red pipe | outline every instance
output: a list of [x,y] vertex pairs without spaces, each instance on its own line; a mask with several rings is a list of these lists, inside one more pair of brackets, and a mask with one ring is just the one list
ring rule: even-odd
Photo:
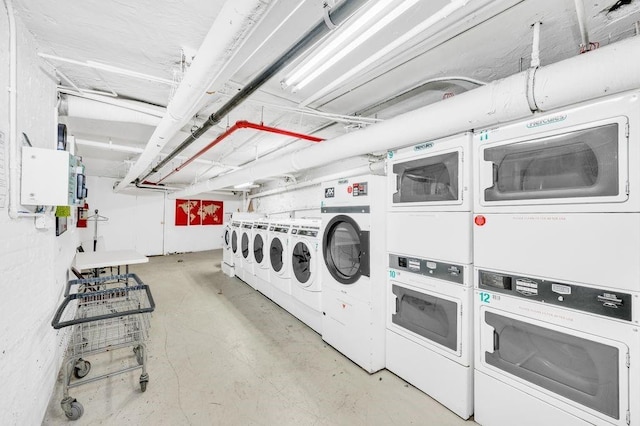
[[322,142],[324,139],[317,137],[268,126],[261,124],[252,123],[248,121],[242,120],[237,122],[199,151],[165,176],[156,182],[157,184],[185,167],[207,151],[229,136],[237,130],[246,128],[273,133],[316,142]]

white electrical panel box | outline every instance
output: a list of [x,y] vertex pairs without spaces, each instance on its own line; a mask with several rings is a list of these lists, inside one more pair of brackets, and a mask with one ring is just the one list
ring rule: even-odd
[[21,205],[34,205],[57,206],[80,205],[86,195],[84,168],[79,157],[73,156],[67,151],[28,147],[22,147],[22,156]]

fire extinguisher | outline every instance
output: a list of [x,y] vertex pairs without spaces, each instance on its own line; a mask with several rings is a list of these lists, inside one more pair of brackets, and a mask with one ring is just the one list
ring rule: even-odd
[[86,228],[87,226],[87,222],[89,207],[88,203],[84,203],[84,205],[80,207],[78,207],[78,216],[77,227],[80,228]]

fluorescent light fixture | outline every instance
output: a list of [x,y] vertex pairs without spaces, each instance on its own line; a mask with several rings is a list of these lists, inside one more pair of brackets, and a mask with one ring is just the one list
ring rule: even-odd
[[303,88],[332,66],[365,42],[417,3],[420,0],[405,0],[389,13],[385,15],[373,25],[351,42],[335,53],[331,58],[324,62],[297,84],[294,90],[298,90]]
[[285,86],[292,86],[300,81],[306,76],[308,72],[315,68],[320,62],[326,58],[336,50],[349,38],[374,18],[394,0],[379,0],[374,6],[369,9],[362,15],[348,26],[342,31],[338,31],[338,35],[322,49],[316,53],[305,63],[293,71],[294,72],[284,79]]
[[252,182],[247,182],[242,184],[236,185],[235,184],[234,189],[246,189],[251,187],[255,184]]
[[452,0],[450,3],[439,10],[424,21],[387,45],[380,49],[372,56],[361,62],[342,75],[338,76],[311,97],[301,102],[300,106],[304,107],[317,100],[333,90],[341,84],[364,71],[386,55],[396,50],[432,26],[446,18],[451,14],[466,5],[471,0]]

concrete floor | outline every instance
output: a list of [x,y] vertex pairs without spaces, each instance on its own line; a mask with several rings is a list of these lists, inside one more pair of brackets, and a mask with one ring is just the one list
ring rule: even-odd
[[[94,425],[152,424],[157,425],[352,425],[476,425],[471,421],[465,422],[426,395],[386,370],[370,375],[324,342],[319,335],[268,299],[236,278],[229,278],[220,271],[221,250],[151,258],[149,263],[130,268],[151,288],[157,306],[151,321],[151,337],[148,343],[148,371],[150,379],[146,393],[140,392],[138,371],[95,382],[71,390],[70,394],[83,404],[85,413],[75,424]],[[136,364],[129,348],[107,353],[92,359],[93,374],[105,366]],[[60,407],[62,388],[60,379],[49,404],[43,425],[70,424]]]

